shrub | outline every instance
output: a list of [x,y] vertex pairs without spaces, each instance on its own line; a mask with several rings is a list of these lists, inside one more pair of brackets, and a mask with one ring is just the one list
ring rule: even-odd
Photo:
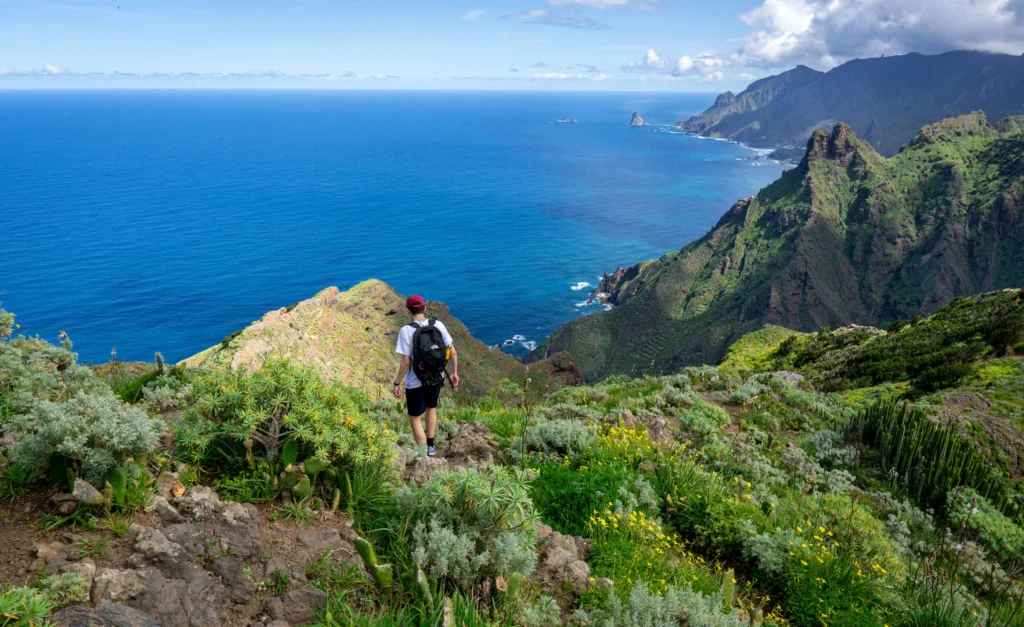
[[13,460],[21,467],[40,473],[48,467],[52,456],[60,456],[70,461],[88,481],[101,485],[108,471],[125,466],[129,459],[152,451],[164,429],[163,421],[149,417],[142,409],[124,406],[121,400],[111,395],[90,395],[80,391],[73,399],[60,403],[45,401],[39,402],[30,414],[21,414],[11,418],[7,426],[8,430],[20,433],[21,437],[13,452]]
[[950,520],[954,524],[970,529],[989,550],[992,556],[1000,561],[1013,560],[1024,557],[1024,530],[992,505],[990,501],[971,488],[960,488],[950,492],[947,498]]
[[529,452],[538,453],[543,457],[565,457],[573,458],[577,456],[593,443],[597,436],[597,431],[596,427],[586,425],[576,420],[560,420],[539,421],[529,426],[524,437],[516,437],[511,446],[512,456],[518,457],[523,449],[523,443],[525,438],[525,450]]
[[627,483],[632,473],[623,467],[614,465],[602,465],[580,466],[566,462],[551,461],[538,466],[539,474],[531,486],[531,495],[536,509],[541,518],[559,532],[570,535],[582,535],[586,533],[586,524],[593,511],[603,508],[618,492],[619,488]]
[[286,361],[273,361],[254,373],[210,372],[197,377],[192,384],[192,403],[187,407],[175,429],[176,440],[183,457],[190,462],[202,464],[211,469],[236,471],[255,461],[275,462],[287,442],[295,441],[299,449],[299,459],[313,457],[330,461],[341,460],[369,463],[386,463],[392,457],[394,438],[387,426],[367,419],[357,410],[355,392],[340,385],[324,382],[312,371],[299,368]]
[[635,582],[629,594],[628,600],[624,605],[616,594],[609,594],[604,608],[591,611],[577,610],[574,617],[579,624],[588,627],[678,627],[682,625],[699,625],[703,627],[747,627],[750,623],[750,618],[741,616],[736,610],[723,611],[724,599],[721,593],[705,596],[688,588],[671,587],[662,595],[652,594],[644,582]]
[[89,585],[83,577],[75,573],[67,572],[60,575],[50,575],[41,580],[39,587],[44,596],[56,607],[62,607],[68,605],[88,602],[89,596]]
[[523,608],[516,619],[517,625],[521,625],[521,627],[559,627],[563,624],[561,618],[561,612],[558,603],[552,598],[548,596],[542,596],[534,602]]
[[29,587],[12,588],[0,594],[0,627],[32,627],[38,625],[43,625],[45,620],[53,610],[54,606],[50,599],[39,590]]
[[658,456],[659,448],[652,443],[647,436],[645,427],[639,426],[635,428],[619,427],[609,427],[600,434],[595,442],[581,458],[590,463],[595,463],[613,465],[620,465],[629,469],[636,469],[640,463],[646,460],[652,460]]
[[527,490],[528,474],[521,470],[495,467],[485,470],[467,469],[454,472],[437,472],[419,491],[403,485],[397,495],[400,506],[413,524],[413,559],[430,579],[466,586],[481,578],[501,575],[507,577],[515,572],[530,574],[537,559],[533,550],[536,534],[536,517]]
[[845,446],[845,441],[842,434],[831,430],[820,430],[804,438],[800,443],[805,449],[817,462],[830,469],[855,467],[857,459],[857,451],[852,447]]
[[694,439],[698,443],[705,443],[715,439],[722,428],[730,423],[731,419],[727,412],[721,408],[705,401],[700,400],[689,409],[681,413],[679,417],[683,427]]

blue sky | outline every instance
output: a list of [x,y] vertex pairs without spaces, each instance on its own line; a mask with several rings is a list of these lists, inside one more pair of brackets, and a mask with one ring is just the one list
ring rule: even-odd
[[802,63],[825,70],[853,57],[970,48],[1018,54],[1024,51],[1024,0],[506,0],[474,1],[378,0],[371,2],[332,0],[0,0],[0,87],[155,86],[205,86],[541,89],[602,89],[719,91],[741,89],[752,80]]

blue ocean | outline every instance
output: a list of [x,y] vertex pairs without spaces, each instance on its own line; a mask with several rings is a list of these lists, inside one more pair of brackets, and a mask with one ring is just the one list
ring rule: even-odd
[[[107,362],[114,346],[121,360],[151,360],[157,350],[173,362],[200,351],[271,310],[305,299],[330,284],[344,289],[371,276],[404,292],[444,301],[479,339],[521,354],[569,319],[598,310],[584,301],[602,273],[674,250],[703,235],[737,199],[752,194],[779,176],[783,167],[742,146],[675,133],[670,124],[709,107],[712,94],[540,92],[254,91],[68,91],[0,91],[0,304],[18,315],[21,331],[53,341],[66,330],[84,361]],[[635,109],[653,126],[626,127]],[[579,123],[557,123],[556,119],[575,116]]]

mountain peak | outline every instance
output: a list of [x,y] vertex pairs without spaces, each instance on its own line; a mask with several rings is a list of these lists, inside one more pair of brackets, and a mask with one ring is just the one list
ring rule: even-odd
[[990,125],[984,112],[976,111],[969,114],[943,120],[924,127],[907,145],[908,149],[920,146],[933,144],[939,141],[948,141],[964,136],[991,135],[997,131]]
[[865,142],[858,139],[852,128],[843,122],[835,125],[831,133],[823,129],[815,130],[808,143],[805,159],[805,166],[813,162],[826,161],[831,161],[843,167],[850,165],[856,153],[863,151],[877,157],[877,153]]

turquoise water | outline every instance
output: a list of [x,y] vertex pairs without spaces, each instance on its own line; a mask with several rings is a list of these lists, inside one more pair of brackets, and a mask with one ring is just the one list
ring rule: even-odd
[[[209,346],[268,311],[307,298],[329,284],[345,288],[372,276],[447,304],[479,339],[494,345],[519,336],[508,350],[520,354],[572,317],[596,311],[582,303],[601,273],[676,249],[705,233],[736,199],[750,195],[777,177],[784,166],[767,161],[753,168],[754,152],[743,147],[671,132],[671,126],[625,127],[634,109],[653,124],[668,124],[706,108],[714,98],[708,94],[408,92],[115,91],[0,91],[0,302],[18,315],[23,331],[53,340],[65,329],[86,361],[106,361],[115,345],[120,359],[151,359],[155,350],[176,361]],[[562,116],[577,116],[578,124],[553,123]]]

